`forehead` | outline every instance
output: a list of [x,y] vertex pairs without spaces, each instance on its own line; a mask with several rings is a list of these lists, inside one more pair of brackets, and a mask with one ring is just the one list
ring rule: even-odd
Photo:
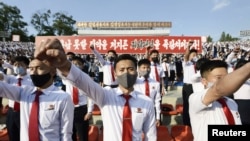
[[220,76],[224,76],[228,74],[227,69],[223,68],[223,67],[219,68],[216,68],[209,72],[208,73],[208,77],[213,77]]
[[128,60],[123,60],[119,61],[116,65],[116,67],[117,69],[122,68],[126,68],[130,67],[131,69],[131,67],[135,68],[135,66],[133,62],[134,61]]
[[139,68],[150,67],[150,65],[148,64],[141,64],[139,67]]
[[198,54],[196,52],[192,52],[191,54],[190,52],[190,56],[193,56]]
[[157,56],[158,54],[159,53],[155,52],[150,55],[152,56]]
[[114,55],[114,53],[112,52],[108,52],[108,55]]

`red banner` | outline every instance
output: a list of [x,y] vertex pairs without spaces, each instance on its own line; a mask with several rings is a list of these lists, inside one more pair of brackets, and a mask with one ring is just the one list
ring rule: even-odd
[[185,48],[188,43],[189,39],[194,41],[194,48],[201,52],[202,48],[201,41],[201,37],[199,36],[37,36],[35,42],[38,47],[42,40],[45,40],[49,38],[58,38],[61,42],[66,52],[73,52],[79,54],[88,54],[92,53],[89,47],[92,43],[95,46],[96,50],[103,54],[107,53],[108,50],[114,50],[119,54],[129,53],[132,54],[138,54],[145,53],[145,48],[148,46],[152,46],[154,50],[155,49],[159,51],[161,53],[183,53],[185,52]]

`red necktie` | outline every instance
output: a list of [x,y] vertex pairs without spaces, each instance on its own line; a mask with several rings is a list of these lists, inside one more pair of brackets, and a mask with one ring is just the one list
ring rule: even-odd
[[193,64],[195,73],[196,73],[196,64]]
[[[14,109],[13,107],[14,111],[20,111],[20,103],[15,101],[14,104]],[[18,80],[17,85],[20,86],[21,86],[21,84],[22,78],[18,78]]]
[[160,81],[158,72],[156,63],[154,64],[155,70],[156,81],[160,82],[158,81]]
[[72,92],[73,94],[72,99],[73,97],[73,102],[76,106],[79,102],[79,97],[78,92],[78,88],[73,86],[73,92]]
[[227,119],[229,125],[235,125],[235,122],[232,114],[229,108],[226,103],[224,98],[221,98],[217,100],[222,106],[224,113]]
[[149,83],[147,78],[145,78],[145,93],[147,96],[151,96],[149,94],[150,92],[149,87]]
[[110,64],[111,68],[112,81],[114,82],[115,80],[114,73],[114,69],[112,61]]
[[29,133],[29,141],[40,141],[39,128],[39,97],[42,93],[42,92],[37,90],[36,92],[34,101],[32,103],[31,112],[30,110],[29,125],[29,129],[28,127]]
[[126,100],[123,110],[123,124],[122,137],[122,141],[132,141],[132,119],[131,112],[129,104],[129,98],[132,96],[128,95],[123,95],[123,96]]

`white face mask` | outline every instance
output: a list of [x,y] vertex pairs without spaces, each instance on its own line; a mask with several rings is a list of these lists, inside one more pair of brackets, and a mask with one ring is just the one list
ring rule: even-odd
[[207,88],[209,88],[213,86],[215,84],[212,82],[208,82],[207,85],[206,89]]
[[231,60],[232,65],[233,64],[237,62],[237,58],[235,58]]
[[195,63],[196,61],[197,63],[198,59],[197,57],[193,57],[192,59]]
[[15,67],[14,65],[13,69],[15,74],[20,75],[24,75],[26,72],[25,68],[24,68],[20,66],[21,67]]

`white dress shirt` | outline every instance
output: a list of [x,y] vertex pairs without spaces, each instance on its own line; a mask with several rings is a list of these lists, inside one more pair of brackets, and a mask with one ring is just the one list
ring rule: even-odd
[[95,55],[103,67],[102,66],[103,72],[103,84],[108,85],[118,85],[117,81],[115,80],[114,82],[112,79],[111,64],[111,62],[109,61],[104,60],[103,56],[99,54],[96,50],[92,50]]
[[[216,101],[207,106],[202,103],[204,97],[208,89],[204,89],[204,90],[197,93],[194,93],[190,95],[189,100],[189,112],[192,129],[192,130],[194,137],[194,141],[207,141],[208,137],[208,125],[228,125],[227,119],[225,115],[222,107],[220,103]],[[226,97],[226,102],[232,113],[235,121],[236,126],[237,125],[241,125],[241,121],[240,116],[238,111],[238,107],[234,100]]]
[[182,62],[183,70],[183,82],[189,84],[193,83],[192,82],[191,79],[192,81],[192,76],[196,75],[195,74],[194,63],[190,61],[185,62],[185,61]]
[[162,62],[161,64],[163,71],[169,71],[169,63],[165,62]]
[[234,99],[245,99],[250,100],[250,79],[248,79],[234,94]]
[[[159,120],[160,120],[160,115],[161,111],[160,104],[161,100],[160,87],[160,83],[150,78],[148,78],[149,88],[150,93],[149,94],[150,97],[153,101],[155,106],[156,114],[156,119]],[[139,77],[141,78],[137,78],[137,80],[134,86],[134,90],[137,91],[141,92],[141,93],[145,94],[145,78],[143,77]]]
[[202,80],[199,69],[194,75],[190,77],[193,90],[194,93],[201,91],[205,89],[204,85],[201,83],[201,78]]
[[[152,61],[150,67],[151,69],[149,77],[155,80],[156,80],[155,65],[154,61],[153,63]],[[164,78],[165,77],[165,73],[161,65],[157,63],[156,66],[158,72],[159,78]],[[160,81],[161,83],[161,80]]]
[[[126,101],[123,97],[120,88],[111,88],[109,87],[103,88],[97,83],[92,80],[89,76],[78,69],[74,65],[73,64],[67,77],[74,85],[86,92],[87,96],[91,98],[100,108],[102,114],[102,118],[104,127],[104,141],[122,141],[122,119],[123,107]],[[133,97],[129,99],[129,104],[131,108],[132,116],[133,132],[132,130],[133,137],[133,141],[142,140],[142,133],[146,134],[145,135],[145,141],[156,141],[156,133],[155,114],[154,105],[151,99],[143,94],[136,91],[134,91],[129,94]]]
[[[17,87],[18,79],[18,78],[22,78],[21,83],[21,87],[28,86],[33,86],[33,83],[30,77],[31,76],[27,74],[23,76],[21,76],[5,75],[4,78],[5,82],[7,82],[9,84],[16,85]],[[14,108],[14,104],[16,102],[10,99],[9,100],[9,107]]]
[[[74,110],[74,106],[70,96],[63,91],[54,86],[54,84],[47,88],[42,90],[43,94],[39,98],[40,101],[39,106],[39,123],[40,141],[72,141],[72,134]],[[20,101],[20,128],[21,126],[20,133],[20,141],[28,141],[29,139],[28,131],[29,123],[29,118],[33,100],[34,102],[36,88],[29,86],[20,87],[11,85],[4,82],[0,81],[0,92],[1,90],[0,96],[11,99],[15,101]]]

